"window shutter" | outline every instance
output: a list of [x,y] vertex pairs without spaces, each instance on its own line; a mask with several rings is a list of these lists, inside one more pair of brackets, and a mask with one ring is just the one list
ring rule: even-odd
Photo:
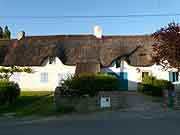
[[124,79],[127,80],[128,78],[127,72],[124,72]]
[[169,81],[173,82],[173,72],[169,72]]
[[178,81],[179,81],[179,72],[176,72],[175,78],[176,76],[175,80]]
[[124,78],[124,72],[120,72],[120,79],[123,80]]

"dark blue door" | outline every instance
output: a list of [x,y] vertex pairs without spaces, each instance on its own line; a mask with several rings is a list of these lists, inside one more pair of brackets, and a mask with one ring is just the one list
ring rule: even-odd
[[128,89],[128,73],[126,72],[119,72],[119,86],[120,90],[127,91]]

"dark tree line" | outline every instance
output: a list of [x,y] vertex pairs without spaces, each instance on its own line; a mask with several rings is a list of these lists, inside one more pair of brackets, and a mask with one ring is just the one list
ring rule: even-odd
[[8,27],[9,26],[5,26],[4,30],[0,25],[0,39],[11,39],[11,33]]

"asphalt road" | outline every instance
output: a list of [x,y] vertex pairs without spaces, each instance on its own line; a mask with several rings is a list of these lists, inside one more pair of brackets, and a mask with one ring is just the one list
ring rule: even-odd
[[180,112],[174,112],[176,111],[168,112],[132,112],[134,111],[128,112],[121,112],[115,111],[117,112],[103,112],[88,114],[80,114],[68,115],[60,117],[35,118],[14,119],[0,118],[0,135],[57,135],[108,135],[112,134],[117,135],[180,135]]

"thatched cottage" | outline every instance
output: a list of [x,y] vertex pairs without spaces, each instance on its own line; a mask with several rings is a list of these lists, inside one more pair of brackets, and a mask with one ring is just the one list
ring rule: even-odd
[[86,72],[95,73],[100,72],[104,72],[112,74],[116,74],[119,78],[121,85],[122,89],[127,90],[137,90],[138,83],[141,82],[142,78],[145,74],[152,74],[160,78],[170,80],[176,83],[180,82],[179,81],[179,77],[178,73],[173,70],[166,71],[162,70],[160,66],[158,66],[153,62],[152,55],[152,47],[154,40],[149,36],[105,36],[83,35],[60,35],[56,36],[35,36],[23,37],[19,39],[5,40],[0,40],[0,65],[5,67],[13,65],[20,66],[24,66],[31,67],[34,73],[15,73],[11,78],[11,80],[16,81],[20,86],[24,90],[54,90],[55,88],[61,80],[66,78],[71,75],[78,74]]

